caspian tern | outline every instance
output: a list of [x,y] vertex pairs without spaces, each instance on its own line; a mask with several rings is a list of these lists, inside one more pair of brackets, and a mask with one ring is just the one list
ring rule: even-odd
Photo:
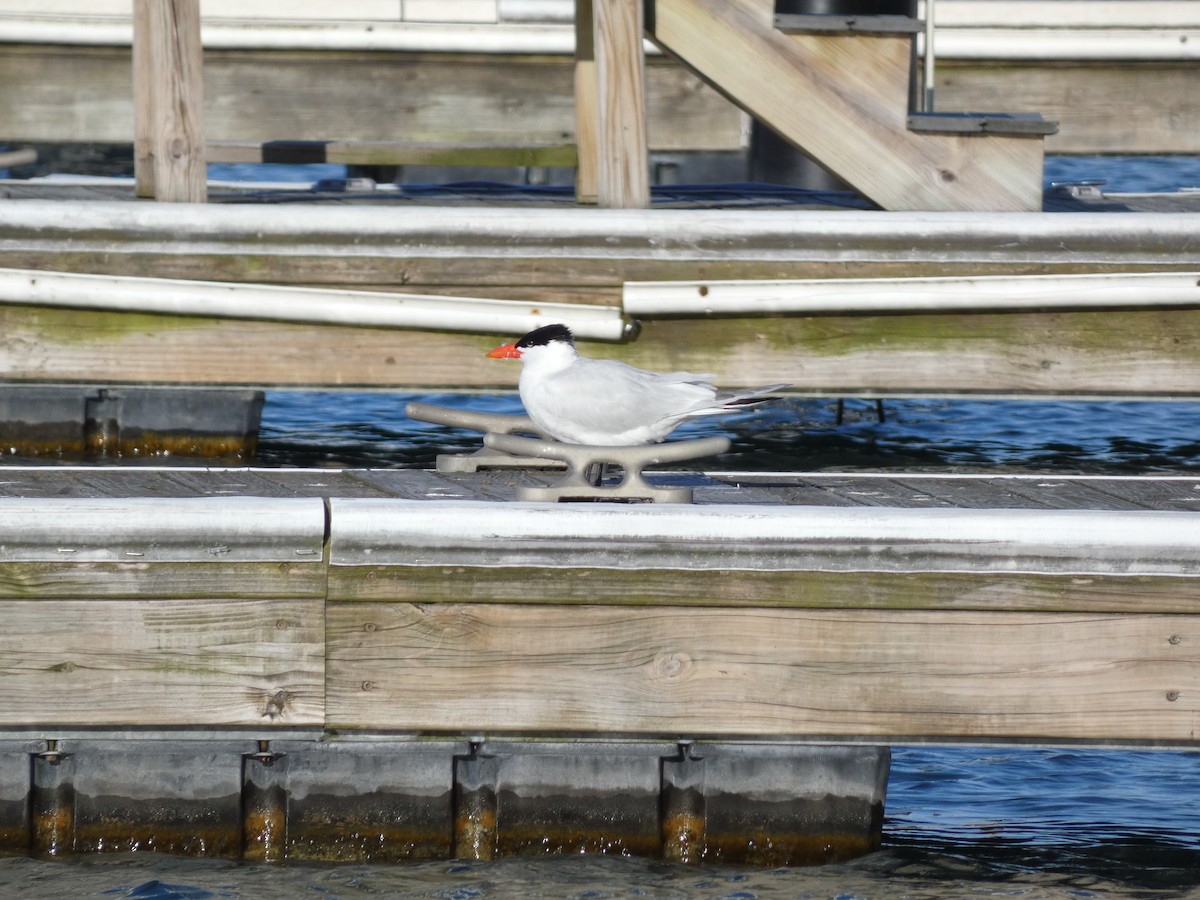
[[777,398],[767,395],[788,385],[781,384],[744,392],[720,391],[708,381],[714,376],[679,372],[660,374],[639,369],[616,360],[590,359],[579,356],[570,329],[560,323],[538,328],[514,342],[493,349],[487,355],[492,358],[517,358],[524,363],[519,381],[519,395],[529,417],[543,434],[565,443],[605,446],[640,445],[663,441],[679,424],[693,418],[730,412]]

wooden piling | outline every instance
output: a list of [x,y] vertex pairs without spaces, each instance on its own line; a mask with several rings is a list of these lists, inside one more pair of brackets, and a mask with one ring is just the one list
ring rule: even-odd
[[135,174],[137,195],[162,201],[203,202],[207,199],[203,111],[203,76],[199,0],[134,0],[133,70],[135,137]]
[[650,200],[645,105],[645,76],[642,46],[643,13],[641,0],[593,0],[593,43],[596,80],[597,138],[598,146],[596,175],[598,205],[609,208],[645,208]]
[[576,174],[576,201],[585,204],[597,204],[597,171],[599,154],[598,131],[599,124],[598,93],[595,53],[593,0],[576,0],[574,83],[576,118],[577,165]]

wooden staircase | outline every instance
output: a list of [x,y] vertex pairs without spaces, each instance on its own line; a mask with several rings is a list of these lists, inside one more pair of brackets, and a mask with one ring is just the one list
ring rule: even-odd
[[1037,211],[1042,209],[1043,137],[1056,127],[1036,116],[923,113],[912,110],[913,39],[921,23],[904,16],[775,15],[774,0],[645,0],[645,28],[653,40],[774,131],[886,210],[927,210]]

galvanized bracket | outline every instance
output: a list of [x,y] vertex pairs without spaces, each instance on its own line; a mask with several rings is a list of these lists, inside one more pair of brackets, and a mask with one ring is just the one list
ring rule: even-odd
[[[540,434],[530,418],[526,416],[497,414],[455,409],[417,402],[413,402],[406,405],[406,413],[410,418],[441,425],[497,434],[509,434],[517,432]],[[436,470],[441,473],[475,473],[482,469],[525,468],[550,469],[562,469],[566,466],[561,460],[520,456],[487,446],[469,454],[439,454],[436,458]]]
[[[601,446],[566,444],[548,440],[529,439],[509,434],[488,433],[483,438],[486,447],[534,458],[562,460],[566,465],[567,474],[553,485],[542,487],[518,487],[518,499],[535,501],[594,500],[692,503],[693,493],[691,487],[654,485],[645,480],[641,470],[648,465],[694,459],[726,452],[732,444],[728,438],[718,437],[636,446]],[[588,475],[597,468],[612,464],[620,468],[623,476],[617,484],[609,485],[594,482]]]

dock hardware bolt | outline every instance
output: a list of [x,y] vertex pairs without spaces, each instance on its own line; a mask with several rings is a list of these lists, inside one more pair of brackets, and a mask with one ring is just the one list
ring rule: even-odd
[[59,742],[54,739],[46,739],[46,749],[36,754],[37,757],[46,761],[54,765],[71,755],[59,748]]

